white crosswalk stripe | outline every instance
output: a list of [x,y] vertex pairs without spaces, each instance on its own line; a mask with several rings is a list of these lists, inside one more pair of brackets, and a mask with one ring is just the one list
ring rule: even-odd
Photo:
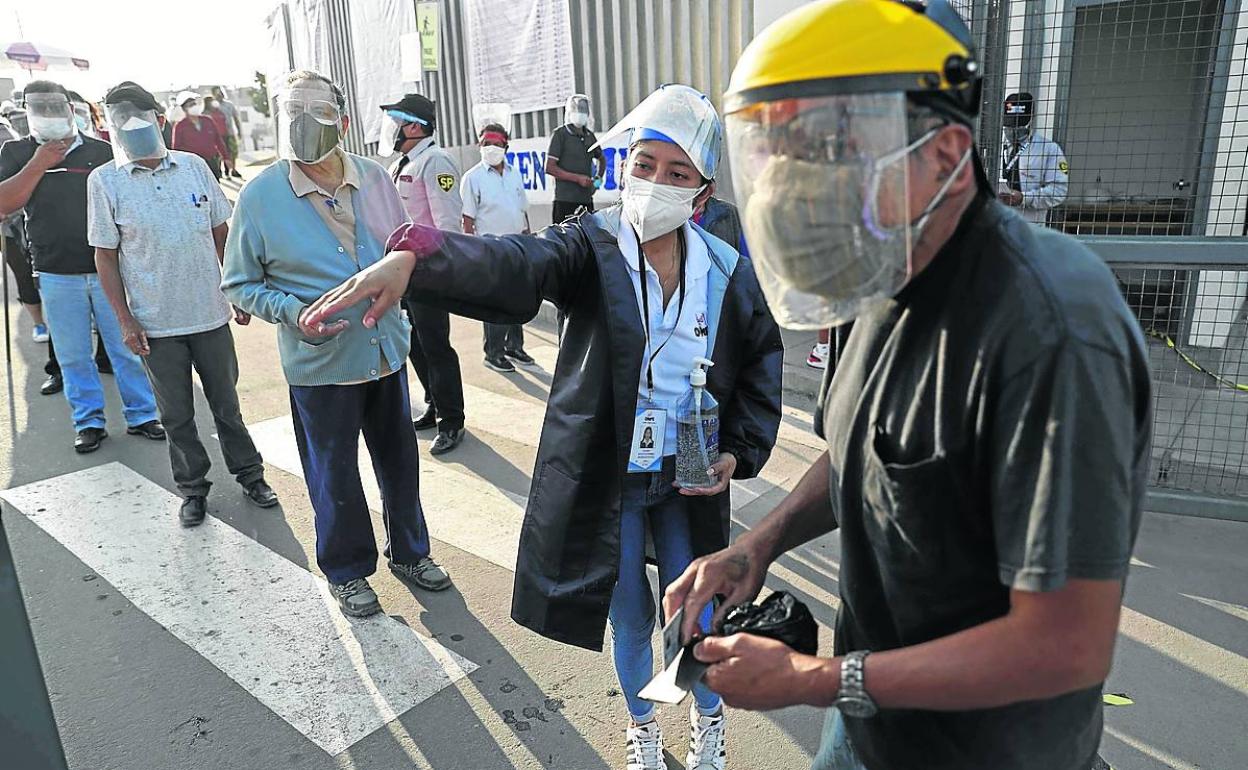
[[68,549],[138,607],[329,754],[335,755],[476,669],[477,665],[386,615],[350,620],[339,612],[323,580],[211,516],[196,529],[182,530],[176,524],[177,497],[122,464],[111,463],[0,492],[1,497]]

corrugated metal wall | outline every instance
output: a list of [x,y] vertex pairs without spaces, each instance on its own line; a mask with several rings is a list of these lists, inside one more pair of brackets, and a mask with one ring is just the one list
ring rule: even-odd
[[[707,93],[718,106],[736,60],[752,36],[754,0],[569,0],[576,88],[592,97],[594,125],[599,130],[610,126],[662,82],[683,82]],[[475,143],[471,121],[471,100],[467,81],[463,3],[459,0],[443,0],[441,11],[441,70],[427,73],[421,89],[438,104],[439,132],[443,146],[453,147]],[[520,114],[515,121],[515,134],[518,139],[548,136],[562,121],[562,108]]]

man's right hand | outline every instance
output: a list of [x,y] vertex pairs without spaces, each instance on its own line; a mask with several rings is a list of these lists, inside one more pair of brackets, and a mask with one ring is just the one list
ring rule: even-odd
[[29,163],[32,167],[44,172],[60,164],[66,156],[73,141],[73,138],[69,139],[45,142],[39,145]]
[[349,321],[342,319],[331,323],[315,322],[311,321],[312,313],[314,306],[308,306],[301,311],[298,317],[298,329],[306,337],[313,339],[332,336],[341,332],[349,326]]
[[577,179],[577,183],[586,188],[590,189],[594,189],[594,180],[591,176],[583,175],[579,175],[579,178]]
[[139,356],[146,356],[151,352],[145,331],[133,316],[120,320],[120,324],[124,343],[131,352]]
[[738,542],[723,550],[695,560],[677,580],[670,584],[665,593],[663,603],[665,617],[671,617],[677,609],[684,607],[684,621],[681,631],[681,640],[687,641],[700,634],[698,620],[704,608],[717,594],[726,597],[712,619],[711,628],[717,628],[731,609],[738,605],[755,600],[762,587],[769,566],[765,559],[747,544]]

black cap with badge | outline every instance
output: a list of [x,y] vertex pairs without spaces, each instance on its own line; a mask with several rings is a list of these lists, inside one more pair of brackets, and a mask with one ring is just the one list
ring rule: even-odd
[[414,93],[406,95],[396,103],[380,105],[380,109],[387,112],[397,112],[426,126],[428,134],[433,134],[436,123],[436,116],[435,103],[423,95]]
[[1005,98],[1003,114],[1003,128],[1022,128],[1030,125],[1034,112],[1034,98],[1032,94],[1025,92],[1011,94]]

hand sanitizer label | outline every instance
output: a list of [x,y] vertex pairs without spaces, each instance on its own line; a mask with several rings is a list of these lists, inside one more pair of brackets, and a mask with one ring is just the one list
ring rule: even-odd
[[630,446],[630,454],[628,472],[633,473],[657,472],[661,470],[664,455],[667,413],[665,409],[650,400],[639,400],[635,413],[634,430]]

